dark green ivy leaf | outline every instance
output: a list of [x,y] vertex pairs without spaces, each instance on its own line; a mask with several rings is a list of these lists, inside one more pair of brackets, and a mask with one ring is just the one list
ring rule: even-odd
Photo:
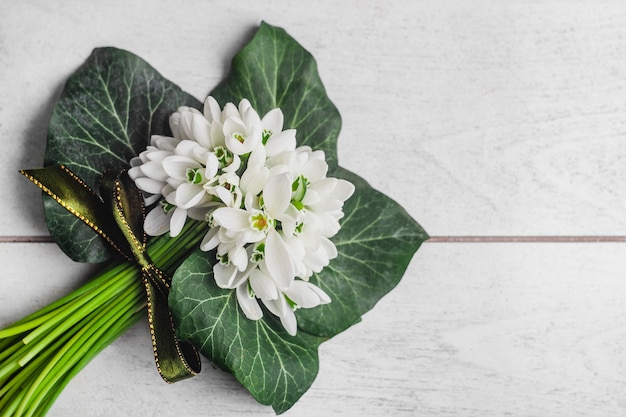
[[317,150],[325,150],[326,160],[331,168],[337,165],[337,139],[341,126],[341,118],[337,109],[328,97],[317,70],[317,65],[312,55],[282,29],[262,23],[254,38],[233,58],[231,72],[228,78],[210,93],[222,105],[228,102],[238,103],[243,98],[247,98],[260,116],[275,108],[281,108],[285,117],[284,128],[297,129],[298,146],[308,145]]
[[183,339],[191,340],[214,364],[232,373],[252,394],[259,403],[272,406],[277,413],[282,413],[291,407],[311,385],[317,374],[318,368],[317,348],[324,339],[300,331],[294,338],[287,334],[278,320],[268,315],[263,320],[253,321],[246,318],[238,307],[235,291],[221,289],[215,283],[212,271],[212,262],[214,255],[198,251],[190,256],[176,271],[174,279],[176,283],[170,294],[170,307],[174,316],[179,318],[177,333]]
[[316,335],[331,337],[358,322],[361,316],[375,305],[379,299],[398,284],[406,269],[413,255],[428,235],[408,214],[402,207],[388,197],[373,189],[363,179],[352,173],[339,167],[335,172],[328,175],[346,179],[356,186],[355,194],[344,204],[344,216],[339,233],[332,239],[338,249],[338,257],[320,272],[311,278],[311,282],[325,291],[333,301],[315,308],[298,310],[296,314],[300,329]]
[[313,382],[319,366],[317,351],[319,344],[359,321],[362,314],[370,310],[381,297],[397,285],[416,250],[428,237],[424,231],[398,204],[370,187],[363,179],[337,166],[336,144],[341,124],[339,113],[328,98],[317,72],[314,58],[283,30],[263,23],[252,41],[234,57],[230,76],[211,93],[222,105],[228,102],[238,103],[241,98],[248,98],[260,115],[279,106],[285,115],[285,128],[297,128],[298,144],[324,150],[331,169],[328,175],[346,179],[356,186],[355,194],[345,203],[341,232],[333,239],[340,253],[320,274],[310,279],[332,297],[330,304],[296,312],[299,328],[297,335],[292,337],[282,330],[276,318],[266,311],[261,320],[255,322],[247,320],[237,305],[234,291],[221,290],[215,285],[212,273],[213,254],[199,252],[184,261],[173,277],[170,307],[178,325],[181,338],[188,338],[212,361],[235,375],[260,403],[271,405],[279,414],[291,407]]
[[[91,187],[97,191],[99,178],[107,169],[118,170],[128,167],[129,160],[145,149],[152,134],[171,135],[168,122],[169,116],[181,105],[199,107],[201,103],[164,78],[144,60],[126,51],[113,48],[96,48],[87,60],[67,81],[50,121],[44,164],[47,166],[65,164]],[[85,262],[100,262],[109,258],[110,250],[106,243],[91,229],[47,196],[44,200],[46,219],[51,234],[66,254],[76,261]]]

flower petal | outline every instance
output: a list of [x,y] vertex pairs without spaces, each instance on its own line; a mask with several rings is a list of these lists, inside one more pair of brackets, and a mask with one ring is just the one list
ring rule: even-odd
[[279,289],[283,290],[289,288],[294,279],[294,268],[289,249],[279,234],[274,229],[270,229],[266,238],[265,253],[265,262],[269,273]]
[[233,283],[237,275],[238,271],[236,267],[231,264],[227,266],[221,263],[216,263],[213,267],[214,278],[217,285],[221,288],[225,289],[229,289],[234,288]]
[[282,131],[283,124],[284,118],[283,114],[280,108],[276,108],[271,110],[262,118],[261,122],[264,130],[271,132],[272,134],[276,134]]
[[185,111],[186,107],[182,106],[177,109],[177,111],[170,115],[169,120],[169,125],[174,137],[178,139],[189,139],[184,137],[183,138],[183,133],[180,124],[181,112]]
[[205,235],[200,245],[200,249],[203,251],[209,251],[217,247],[220,242],[218,235],[219,227],[214,227],[209,229],[209,230]]
[[274,218],[279,217],[289,206],[291,199],[291,181],[288,174],[281,174],[276,176],[270,177],[263,189],[263,198],[266,211]]
[[235,231],[243,231],[249,228],[250,226],[248,218],[249,214],[244,210],[227,207],[222,207],[217,209],[213,213],[213,218],[215,222],[224,228]]
[[194,139],[201,145],[206,148],[211,148],[212,144],[210,134],[210,130],[211,128],[210,123],[202,114],[198,113],[193,113],[191,124],[192,134]]
[[213,192],[226,206],[230,206],[233,201],[233,197],[230,191],[224,187],[222,186],[217,186],[213,188]]
[[331,299],[325,292],[316,286],[306,281],[296,280],[292,285],[285,293],[290,299],[296,303],[298,307],[307,308],[312,308],[322,304],[330,303]]
[[311,182],[316,182],[321,180],[325,177],[328,170],[328,164],[323,160],[309,160],[303,168],[302,174]]
[[135,180],[135,183],[140,190],[145,191],[152,194],[160,194],[161,190],[165,183],[146,177],[140,177]]
[[143,197],[144,197],[144,203],[146,207],[150,206],[155,203],[163,197],[159,194],[155,194],[145,193]]
[[170,219],[170,233],[171,237],[176,237],[182,230],[184,226],[186,219],[186,212],[188,211],[179,207],[176,207],[173,211],[173,213]]
[[174,201],[176,206],[186,209],[192,208],[202,202],[204,201],[202,200],[208,197],[203,187],[198,185],[190,184],[185,183],[180,185],[175,192]]
[[342,179],[338,179],[338,180],[333,196],[338,199],[342,201],[346,201],[350,197],[351,197],[355,190],[355,186],[348,181]]
[[173,152],[164,150],[153,150],[149,152],[146,152],[145,157],[145,162],[150,161],[154,161],[161,162],[167,157],[173,155]]
[[131,159],[130,163],[131,167],[128,171],[128,174],[131,179],[135,180],[140,177],[144,176],[144,175],[141,170],[141,165],[144,163],[137,157]]
[[279,294],[275,284],[272,279],[260,270],[255,268],[250,274],[249,279],[250,284],[256,296],[264,300],[270,300],[278,298]]
[[292,309],[290,308],[285,299],[283,295],[274,300],[268,300],[263,302],[266,306],[270,312],[279,317],[281,323],[285,329],[291,336],[295,336],[297,332],[297,324],[295,315]]
[[231,137],[236,134],[242,134],[242,135],[246,133],[246,127],[243,121],[238,117],[230,117],[225,119],[223,125],[223,129],[225,137]]
[[164,171],[163,166],[161,161],[149,161],[141,165],[140,169],[143,174],[148,177],[154,179],[158,181],[165,182],[168,177],[167,173]]
[[302,219],[303,217],[300,211],[299,211],[290,203],[286,210],[280,215],[276,218],[281,222],[284,236],[288,237],[294,235],[298,224]]
[[208,152],[208,150],[199,144],[194,140],[182,140],[177,146],[175,150],[175,154],[185,156],[192,159],[196,162],[204,162],[204,158],[198,160],[196,157],[204,152]]
[[211,128],[210,135],[212,140],[213,148],[220,146],[225,146],[225,138],[221,121],[215,120],[211,124]]
[[193,220],[206,221],[208,213],[214,209],[220,206],[217,202],[210,201],[198,206],[190,208],[187,212],[187,216]]
[[321,198],[319,194],[316,190],[311,188],[306,190],[306,194],[304,196],[301,201],[302,204],[306,206],[311,206],[317,204],[321,201]]
[[230,118],[234,118],[235,117],[240,118],[239,110],[237,108],[233,103],[229,102],[224,107],[222,113],[222,121],[224,121]]
[[265,165],[266,157],[267,157],[266,148],[262,146],[258,146],[251,153],[248,159],[247,170],[257,170],[261,168]]
[[329,239],[325,237],[322,237],[320,242],[322,247],[328,256],[329,260],[332,259],[336,258],[338,256],[338,252],[334,243]]
[[239,245],[234,248],[229,253],[229,257],[231,264],[235,266],[239,271],[243,272],[247,268],[248,264],[248,255],[245,249]]
[[247,318],[251,320],[258,320],[263,317],[263,313],[255,297],[251,297],[248,293],[247,285],[245,283],[238,286],[236,290],[237,300],[240,307]]
[[241,158],[237,155],[233,154],[233,161],[227,166],[223,168],[224,173],[225,172],[230,172],[234,173],[235,172],[240,168],[241,164]]
[[[247,128],[247,131],[250,136],[257,135],[260,142],[262,131],[262,127],[261,120],[257,112],[250,106],[248,101],[248,107],[243,110],[240,107],[241,117],[243,122]],[[242,102],[243,105],[243,99]]]
[[151,145],[159,149],[164,151],[173,152],[175,148],[181,140],[173,137],[164,136],[158,135],[151,135]]
[[269,169],[265,167],[262,167],[258,170],[254,171],[249,168],[244,172],[241,178],[240,186],[243,192],[247,194],[257,195],[261,192],[263,188],[266,184],[269,177]]
[[244,98],[240,101],[238,108],[238,112],[242,115],[250,109],[252,108],[251,104],[248,99]]
[[163,168],[168,175],[173,178],[186,181],[188,169],[202,168],[201,164],[193,159],[183,155],[173,155],[168,157],[163,160]]
[[162,207],[158,205],[149,212],[146,216],[144,223],[144,229],[147,234],[151,236],[158,236],[167,233],[170,229],[170,220],[168,215],[164,211]]
[[265,145],[268,156],[273,156],[277,155],[282,152],[287,151],[293,151],[296,146],[296,129],[290,129],[280,132],[274,132]]
[[221,122],[221,109],[218,102],[212,96],[208,96],[204,103],[203,112],[206,119],[211,122],[215,121]]
[[323,179],[312,184],[310,188],[315,190],[321,195],[328,195],[332,194],[337,186],[338,179],[333,177],[328,177]]

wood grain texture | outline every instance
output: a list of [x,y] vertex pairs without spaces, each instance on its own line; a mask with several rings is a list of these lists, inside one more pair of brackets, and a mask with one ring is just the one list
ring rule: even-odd
[[[0,208],[0,237],[47,236],[38,190],[17,174],[17,170],[41,165],[48,119],[65,80],[97,46],[114,46],[131,50],[200,100],[226,75],[231,57],[249,38],[262,19],[286,29],[316,57],[322,78],[344,121],[339,144],[340,162],[403,205],[433,236],[495,237],[491,243],[427,242],[414,259],[402,282],[353,328],[322,345],[320,374],[311,389],[286,416],[621,416],[626,408],[625,243],[593,241],[593,237],[626,236],[626,52],[626,4],[622,1],[559,0],[383,1],[320,1],[303,5],[285,1],[188,1],[183,4],[165,0],[33,2],[0,2],[0,139],[3,146],[0,168],[5,198]],[[207,366],[199,377],[170,386],[162,383],[156,374],[146,324],[141,322],[107,349],[72,381],[51,411],[49,416],[174,415],[273,415],[271,409],[258,405],[231,376]],[[52,243],[0,242],[0,325],[5,325],[67,293],[93,273],[93,266],[73,264]],[[502,236],[549,236],[582,237],[585,243],[496,242]],[[154,400],[168,399],[157,407]]]

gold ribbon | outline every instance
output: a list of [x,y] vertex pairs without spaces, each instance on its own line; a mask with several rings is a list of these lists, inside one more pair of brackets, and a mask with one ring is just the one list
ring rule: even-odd
[[67,210],[99,234],[120,254],[128,261],[137,264],[141,269],[142,281],[146,290],[148,316],[155,360],[158,372],[165,381],[170,383],[193,376],[200,372],[200,359],[196,349],[192,345],[177,338],[172,317],[168,307],[168,296],[171,278],[154,266],[146,252],[146,235],[143,230],[143,224],[145,217],[145,208],[141,193],[125,171],[114,176],[106,174],[102,180],[103,200],[85,183],[64,165],[45,168],[19,171],[27,178]]

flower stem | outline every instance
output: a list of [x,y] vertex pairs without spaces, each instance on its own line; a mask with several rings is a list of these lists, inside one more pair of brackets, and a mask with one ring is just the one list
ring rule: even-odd
[[[41,416],[45,414],[66,385],[80,370],[104,348],[140,320],[145,314],[146,297],[138,268],[133,265],[120,262],[105,269],[92,280],[68,295],[0,331],[0,416]],[[148,253],[158,268],[171,273],[199,243],[206,231],[206,223],[189,222],[177,238],[164,236],[153,239],[148,246]]]
[[110,303],[101,311],[88,321],[85,326],[54,355],[33,383],[18,407],[18,414],[28,417],[32,416],[39,406],[47,393],[62,376],[67,371],[80,359],[80,352],[89,352],[90,339],[98,339],[106,331],[111,323],[120,319],[127,312],[132,314],[132,310],[129,311],[128,307],[132,308],[137,305],[133,287],[129,287],[116,303]]

